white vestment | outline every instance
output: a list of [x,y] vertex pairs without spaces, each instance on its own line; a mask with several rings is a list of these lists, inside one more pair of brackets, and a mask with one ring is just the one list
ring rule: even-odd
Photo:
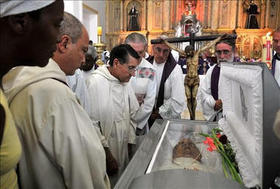
[[135,94],[129,83],[121,83],[118,79],[111,75],[106,65],[103,65],[96,69],[86,82],[92,105],[90,116],[93,122],[98,122],[100,129],[101,133],[104,137],[102,142],[105,147],[109,147],[113,155],[117,161],[119,167],[119,171],[118,176],[123,172],[129,161],[128,152],[128,143],[135,144],[136,134],[135,135],[136,124],[133,118],[134,118],[135,114],[139,107]]
[[136,112],[135,120],[137,123],[137,127],[141,129],[148,129],[148,123],[147,123],[153,109],[155,103],[156,89],[155,69],[151,63],[146,60],[143,57],[141,62],[137,68],[137,73],[136,71],[135,77],[131,77],[130,82],[133,89],[138,100],[138,102],[142,102],[139,109],[137,113]]
[[79,69],[78,68],[75,72],[75,74],[71,76],[67,76],[67,80],[66,80],[68,85],[76,95],[79,100],[80,103],[86,111],[88,113],[90,112],[90,108],[92,107],[89,100],[89,96],[86,85],[85,81],[86,79],[84,76],[83,71],[82,71]]
[[[164,100],[163,104],[159,107],[159,113],[163,119],[180,119],[181,117],[181,113],[185,110],[186,106],[186,100],[184,84],[184,76],[182,72],[182,70],[178,64],[177,64],[165,82],[164,89]],[[156,101],[159,89],[161,79],[164,66],[165,63],[159,64],[155,63],[153,64],[156,69],[157,90],[156,94]]]
[[216,65],[211,67],[210,67],[207,72],[205,76],[205,77],[201,83],[200,88],[200,93],[202,109],[204,117],[207,120],[209,120],[217,111],[214,110],[214,108],[216,101],[211,94],[211,78],[214,67],[218,65]]
[[86,189],[99,188],[110,188],[110,184],[106,172],[106,168],[105,153],[99,137],[97,129],[93,126],[89,117],[77,100],[74,94],[66,84],[66,77],[64,73],[54,61],[50,59],[49,63],[45,68],[37,67],[17,67],[9,72],[4,78],[3,83],[3,87],[7,96],[11,111],[14,117],[22,145],[23,153],[19,164],[20,180],[23,189],[27,189],[38,188],[42,189],[59,188],[71,188],[75,189],[80,188]]
[[87,71],[82,71],[84,70],[81,71],[83,76],[85,80],[86,81],[90,76],[91,78],[91,76],[95,70],[95,69],[94,65],[93,68],[91,70]]

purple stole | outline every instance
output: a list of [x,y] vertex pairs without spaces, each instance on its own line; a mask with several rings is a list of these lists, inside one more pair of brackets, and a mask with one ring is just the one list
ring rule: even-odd
[[[172,55],[170,53],[164,66],[161,80],[158,94],[157,103],[155,107],[157,109],[163,104],[164,100],[164,86],[165,82],[175,67],[177,63],[176,62]],[[153,64],[154,57],[152,56],[150,56],[147,60],[151,63]]]
[[215,100],[218,100],[218,86],[220,74],[220,67],[218,65],[214,65],[216,66],[214,67],[211,75],[211,94]]
[[[218,88],[220,73],[220,66],[219,68],[216,64],[215,67],[213,69],[211,76],[211,94],[215,100],[216,100],[220,99],[218,97]],[[234,57],[233,62],[240,62],[240,59],[236,57]]]

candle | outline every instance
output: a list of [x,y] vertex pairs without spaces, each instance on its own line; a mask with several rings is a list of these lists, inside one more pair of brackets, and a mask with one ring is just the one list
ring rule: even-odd
[[97,28],[97,34],[98,36],[102,36],[102,28],[103,27],[99,26]]
[[272,39],[271,32],[268,32],[265,37],[264,35],[262,38],[263,47],[262,52],[262,62],[265,62],[269,68],[271,68],[272,56]]

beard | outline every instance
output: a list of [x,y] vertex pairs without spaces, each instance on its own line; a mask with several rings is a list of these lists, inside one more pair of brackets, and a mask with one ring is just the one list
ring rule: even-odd
[[226,59],[225,58],[221,59],[220,60],[217,56],[217,63],[220,64],[222,62],[233,62],[234,60],[234,55],[232,54],[230,58]]

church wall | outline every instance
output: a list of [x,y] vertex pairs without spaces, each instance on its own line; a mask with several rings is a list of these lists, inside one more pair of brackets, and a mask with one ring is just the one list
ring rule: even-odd
[[[181,19],[181,15],[186,11],[185,0],[107,0],[107,11],[106,16],[108,25],[107,26],[106,41],[108,44],[108,49],[111,49],[115,45],[121,43],[127,34],[131,33],[131,31],[127,31],[127,24],[129,20],[128,12],[131,8],[132,3],[136,4],[139,12],[138,16],[141,29],[141,33],[145,34],[149,41],[154,38],[158,37],[163,31],[169,36],[173,36],[175,32],[174,30],[178,23]],[[203,33],[209,34],[226,33],[232,33],[239,29],[239,32],[244,31],[247,17],[247,13],[241,0],[188,0],[196,2],[195,12],[203,27]],[[255,2],[258,6],[259,15],[257,15],[257,19],[262,33],[268,29],[274,29],[280,26],[280,0],[255,0]],[[251,33],[255,31],[251,31],[246,33]]]
[[[95,1],[89,0],[84,0],[83,3],[84,4],[92,9],[96,10],[97,14],[97,25],[102,27],[103,32],[102,41],[105,41],[105,35],[103,35],[107,32],[106,23],[106,19],[103,18],[106,18],[106,3],[101,0],[93,0]],[[96,33],[95,35],[97,35],[97,32]],[[97,31],[97,29],[95,30]]]

